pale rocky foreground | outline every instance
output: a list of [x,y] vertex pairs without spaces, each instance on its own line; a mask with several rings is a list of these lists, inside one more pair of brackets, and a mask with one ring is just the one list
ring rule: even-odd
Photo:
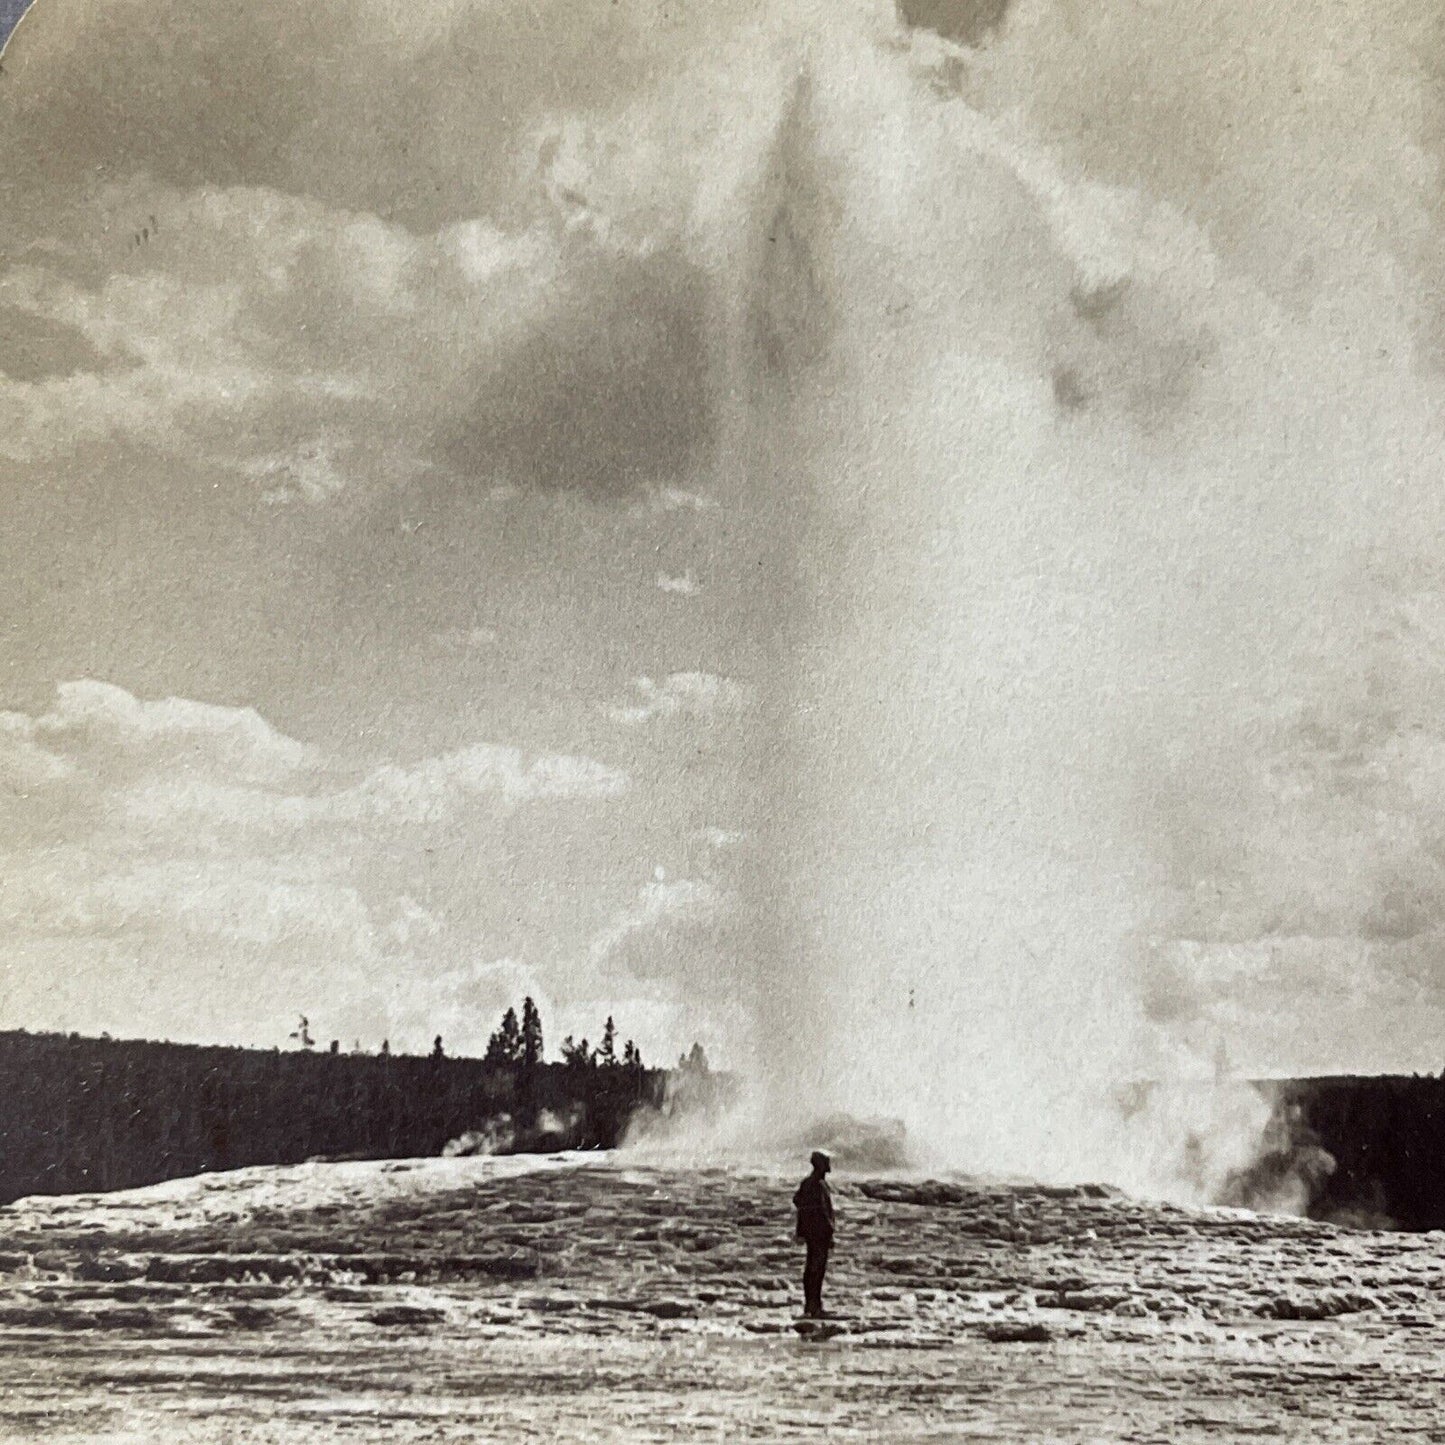
[[796,1319],[801,1253],[790,1237],[792,1179],[755,1172],[636,1166],[614,1156],[563,1156],[550,1160],[434,1160],[239,1171],[120,1195],[25,1200],[0,1212],[0,1436],[61,1442],[423,1440],[652,1440],[1361,1441],[1445,1439],[1445,1236],[1355,1233],[1298,1220],[1140,1204],[1103,1189],[835,1178],[841,1239],[828,1290],[837,1318],[805,1334]]

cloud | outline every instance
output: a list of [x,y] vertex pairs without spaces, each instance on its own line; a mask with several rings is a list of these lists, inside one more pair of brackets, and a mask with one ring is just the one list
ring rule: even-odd
[[670,876],[661,867],[593,935],[567,994],[558,996],[558,1031],[597,1040],[606,1014],[614,1015],[621,1036],[636,1038],[650,1060],[666,1062],[699,1038],[715,1062],[743,1066],[753,1033],[752,1002],[741,982],[754,944],[740,896],[728,882],[704,876]]
[[660,680],[645,676],[634,679],[633,688],[639,699],[634,705],[612,709],[612,717],[629,725],[641,725],[658,719],[679,718],[703,720],[739,713],[749,706],[752,696],[750,689],[730,679],[703,672],[672,673]]
[[32,790],[42,790],[48,786],[65,781],[74,775],[74,766],[66,759],[56,754],[35,739],[33,720],[23,714],[0,713],[0,781],[10,793],[26,798]]
[[182,768],[191,776],[217,771],[243,782],[274,785],[317,763],[315,751],[273,729],[254,709],[217,706],[178,697],[144,701],[111,684],[87,679],[60,683],[51,709],[35,717],[16,712],[0,713],[0,765],[59,782],[76,777],[78,770],[124,778],[144,769]]
[[[718,180],[723,115],[738,108],[708,40],[737,44],[760,10],[743,2],[659,26],[646,4],[615,5],[585,21],[543,6],[524,19],[452,2],[378,20],[372,0],[333,0],[310,17],[305,38],[279,9],[220,21],[188,0],[123,5],[126,19],[77,0],[57,47],[54,26],[29,25],[7,59],[6,118],[0,156],[10,187],[0,249],[19,261],[0,271],[0,303],[24,339],[0,384],[0,452],[19,462],[46,463],[92,443],[137,448],[234,481],[265,503],[333,503],[431,476],[622,497],[649,489],[664,507],[694,505],[688,479],[708,459],[715,434],[711,284],[695,243],[691,196],[703,176]],[[129,78],[123,93],[95,86],[89,52]],[[381,50],[364,38],[380,23],[391,38]]]
[[480,799],[504,808],[545,800],[611,799],[621,796],[629,784],[626,774],[583,756],[530,754],[511,746],[477,744],[409,766],[382,764],[349,784],[341,765],[274,729],[254,709],[225,707],[178,698],[143,701],[111,683],[82,680],[58,685],[55,704],[44,714],[0,713],[0,765],[11,778],[34,785],[86,783],[109,791],[132,820],[209,817],[228,826],[260,821],[299,827],[314,822],[423,821]]
[[[520,342],[542,319],[557,257],[555,242],[539,229],[507,234],[482,221],[455,224],[421,237],[371,215],[334,210],[315,200],[256,189],[161,191],[143,179],[120,183],[98,203],[113,210],[144,209],[156,219],[155,239],[122,259],[99,285],[49,267],[22,264],[0,274],[0,301],[39,326],[67,328],[101,360],[64,374],[0,383],[1,447],[14,461],[41,460],[89,443],[119,444],[206,465],[263,500],[325,502],[353,489],[365,494],[414,479],[439,464],[433,434],[445,424],[450,369]],[[482,475],[506,470],[499,456],[482,464]],[[386,429],[373,425],[377,406],[388,413]]]
[[90,354],[71,367],[32,365],[0,382],[0,453],[22,463],[64,455],[88,443],[119,444],[218,469],[264,501],[324,503],[352,490],[364,496],[440,471],[469,481],[618,494],[688,475],[704,460],[713,429],[701,274],[675,249],[564,235],[545,223],[509,233],[481,217],[419,236],[373,215],[333,210],[318,201],[255,189],[160,192],[137,180],[106,205],[156,216],[157,236],[98,284],[31,263],[0,272],[0,303],[34,330],[72,338]]
[[244,787],[223,779],[161,774],[131,788],[118,804],[131,824],[148,828],[202,830],[204,836],[220,836],[233,831],[319,842],[318,829],[394,828],[442,825],[469,811],[499,818],[521,806],[537,803],[617,800],[628,790],[628,775],[588,758],[564,755],[531,756],[513,747],[478,745],[407,767],[384,763],[347,786],[340,786],[334,768],[309,779],[307,790]]
[[319,817],[351,820],[369,818],[424,822],[469,799],[489,799],[508,806],[545,800],[615,799],[627,789],[626,774],[587,758],[555,755],[529,758],[517,748],[482,745],[460,750],[410,768],[387,766],[373,772],[353,788],[316,801]]
[[716,918],[724,900],[716,885],[703,880],[655,878],[641,888],[631,904],[616,914],[605,929],[594,938],[589,950],[589,960],[595,965],[603,963],[640,935],[651,937],[681,926],[704,923]]
[[1438,63],[1439,39],[1421,10],[1406,0],[1389,0],[1369,12],[1313,6],[1261,9],[1247,0],[1220,0],[1203,28],[1186,5],[1166,2],[1143,14],[1129,4],[1073,5],[1047,0],[1018,0],[996,42],[970,60],[964,89],[973,103],[992,113],[1017,112],[1022,95],[1030,132],[1071,169],[1178,208],[1210,235],[1221,256],[1248,273],[1291,311],[1348,307],[1352,327],[1394,326],[1410,302],[1412,269],[1439,267],[1427,250],[1439,142],[1428,119],[1426,74]]
[[[480,743],[406,765],[385,762],[363,770],[285,736],[254,711],[176,698],[144,701],[109,683],[64,683],[47,712],[0,714],[0,808],[7,830],[0,852],[0,936],[9,977],[4,994],[6,1016],[33,1027],[103,1017],[106,1009],[158,1032],[204,1035],[220,1021],[219,1037],[253,1041],[268,1034],[275,1008],[327,1006],[329,1018],[355,1020],[384,989],[378,979],[443,976],[449,950],[477,935],[464,878],[472,868],[504,874],[510,853],[551,824],[527,815],[608,807],[627,790],[627,776],[590,758]],[[32,964],[63,941],[95,990],[89,1002],[53,990]],[[101,964],[119,951],[163,968],[169,994],[162,1000],[135,996],[136,964],[106,975]],[[57,999],[80,1012],[56,1015]]]
[[684,596],[696,596],[701,589],[694,574],[689,571],[678,576],[659,572],[655,584],[657,589],[666,593]]

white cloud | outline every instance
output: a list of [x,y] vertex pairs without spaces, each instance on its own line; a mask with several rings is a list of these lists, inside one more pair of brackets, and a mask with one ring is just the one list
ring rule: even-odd
[[698,594],[701,589],[694,574],[690,571],[677,575],[658,572],[655,584],[658,590],[668,593],[684,596],[692,596]]
[[353,788],[316,802],[317,817],[350,820],[366,818],[418,821],[435,818],[468,799],[489,799],[510,807],[533,800],[610,799],[619,797],[627,788],[626,774],[587,758],[555,755],[528,758],[520,749],[482,744],[427,761],[413,768],[388,766],[378,769]]
[[189,935],[270,949],[288,941],[335,949],[352,959],[369,960],[376,951],[375,926],[371,910],[357,888],[340,881],[319,881],[289,876],[289,867],[276,868],[255,860],[231,858],[209,860],[162,858],[96,879],[90,896],[110,931],[121,934],[138,926],[176,926]]
[[704,923],[716,918],[724,903],[724,896],[715,884],[702,880],[686,879],[670,880],[655,878],[642,887],[629,905],[618,912],[592,942],[589,949],[589,961],[595,966],[605,963],[625,945],[641,935],[659,934],[677,925]]
[[[0,303],[81,338],[100,360],[95,367],[36,381],[0,380],[0,454],[21,462],[67,454],[79,444],[117,442],[159,451],[231,476],[264,501],[324,503],[351,489],[394,487],[427,471],[426,439],[444,383],[442,356],[454,377],[520,325],[524,332],[543,309],[556,246],[542,230],[506,234],[484,221],[454,223],[429,236],[314,200],[253,186],[173,191],[137,179],[109,189],[97,203],[103,213],[155,213],[156,236],[98,285],[30,264],[0,270]],[[388,416],[384,431],[369,424],[380,405]]]
[[539,232],[508,234],[485,219],[474,219],[444,227],[437,235],[437,244],[444,255],[455,264],[466,281],[475,287],[497,282],[515,269],[525,272],[546,273],[555,263],[555,251]]
[[348,785],[339,786],[336,767],[315,771],[303,789],[250,788],[219,778],[154,776],[130,788],[120,803],[132,823],[260,829],[275,834],[300,832],[320,825],[433,824],[445,822],[460,810],[482,802],[496,814],[531,802],[605,800],[621,797],[628,787],[627,774],[589,758],[565,755],[530,755],[515,747],[476,745],[408,767],[384,763]]
[[559,997],[558,1030],[598,1041],[605,1016],[613,1015],[621,1037],[634,1037],[650,1060],[667,1063],[695,1039],[703,1041],[713,1059],[739,1058],[749,1036],[748,1016],[755,1002],[751,989],[751,945],[732,890],[720,883],[697,877],[671,877],[661,868],[592,937],[584,963],[566,996]]
[[74,774],[74,765],[67,759],[46,748],[34,738],[34,721],[23,714],[0,713],[0,784],[12,792],[26,797],[30,790],[65,781]]
[[100,769],[109,760],[137,760],[159,766],[171,761],[192,770],[205,767],[221,768],[240,780],[265,782],[283,778],[319,761],[312,749],[274,730],[254,709],[219,706],[176,697],[144,701],[111,684],[89,679],[60,683],[52,708],[35,718],[22,713],[0,713],[0,757],[48,769],[56,776],[71,774],[77,765]]
[[638,725],[665,718],[707,719],[740,713],[751,703],[751,689],[731,679],[704,672],[678,672],[658,680],[645,676],[634,679],[633,686],[639,700],[629,706],[612,708],[612,715],[616,720],[631,725]]
[[1169,808],[1161,809],[1161,845],[1171,864],[1173,889],[1155,912],[1156,935],[1141,975],[1152,1014],[1170,1024],[1236,1040],[1243,1055],[1282,1070],[1335,1067],[1415,1068],[1432,1057],[1445,1009],[1445,825],[1445,736],[1438,721],[1445,692],[1445,616],[1439,592],[1413,592],[1408,576],[1392,576],[1389,607],[1348,593],[1342,598],[1363,638],[1337,632],[1311,657],[1280,668],[1281,700],[1271,709],[1255,707],[1248,730],[1249,746],[1199,754]]

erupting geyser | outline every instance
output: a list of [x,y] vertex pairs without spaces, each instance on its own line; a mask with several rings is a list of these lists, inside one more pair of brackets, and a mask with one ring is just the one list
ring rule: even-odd
[[[1198,1062],[1147,1009],[1160,933],[1167,935],[1173,849],[1195,798],[1234,784],[1225,759],[1254,698],[1303,634],[1304,601],[1332,567],[1324,516],[1291,510],[1275,479],[1290,464],[1277,439],[1281,390],[1271,370],[1307,337],[1261,335],[1241,323],[1249,289],[1214,273],[1202,237],[1176,213],[1068,176],[940,84],[916,51],[851,44],[839,26],[836,41],[812,43],[786,90],[745,200],[725,321],[722,466],[757,518],[771,648],[764,718],[764,845],[748,898],[761,924],[757,1056],[771,1130],[834,1110],[903,1119],[922,1159],[973,1169],[1109,1179],[1133,1187],[1200,1196],[1250,1159],[1268,1109],[1247,1087],[1209,1081],[1213,1048]],[[1127,1119],[1118,1094],[1129,1079],[1203,1081],[1160,1091]]]

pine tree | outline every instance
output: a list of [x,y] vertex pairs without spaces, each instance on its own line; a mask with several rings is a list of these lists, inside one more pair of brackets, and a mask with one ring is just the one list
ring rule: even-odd
[[515,1010],[509,1007],[503,1017],[499,1027],[491,1036],[488,1043],[484,1062],[489,1065],[514,1065],[522,1060],[522,1035]]
[[614,1019],[609,1015],[605,1023],[603,1039],[597,1053],[597,1061],[600,1066],[606,1068],[613,1068],[617,1065],[616,1050],[616,1033]]
[[522,1046],[521,1061],[524,1067],[530,1070],[542,1061],[544,1048],[542,1026],[539,1010],[531,997],[524,998],[521,1026],[521,1040]]
[[564,1064],[575,1069],[584,1069],[593,1065],[595,1060],[586,1037],[576,1042],[570,1034],[563,1042],[561,1051]]
[[629,1039],[625,1043],[623,1059],[624,1066],[628,1069],[636,1071],[642,1068],[640,1052],[633,1040]]

